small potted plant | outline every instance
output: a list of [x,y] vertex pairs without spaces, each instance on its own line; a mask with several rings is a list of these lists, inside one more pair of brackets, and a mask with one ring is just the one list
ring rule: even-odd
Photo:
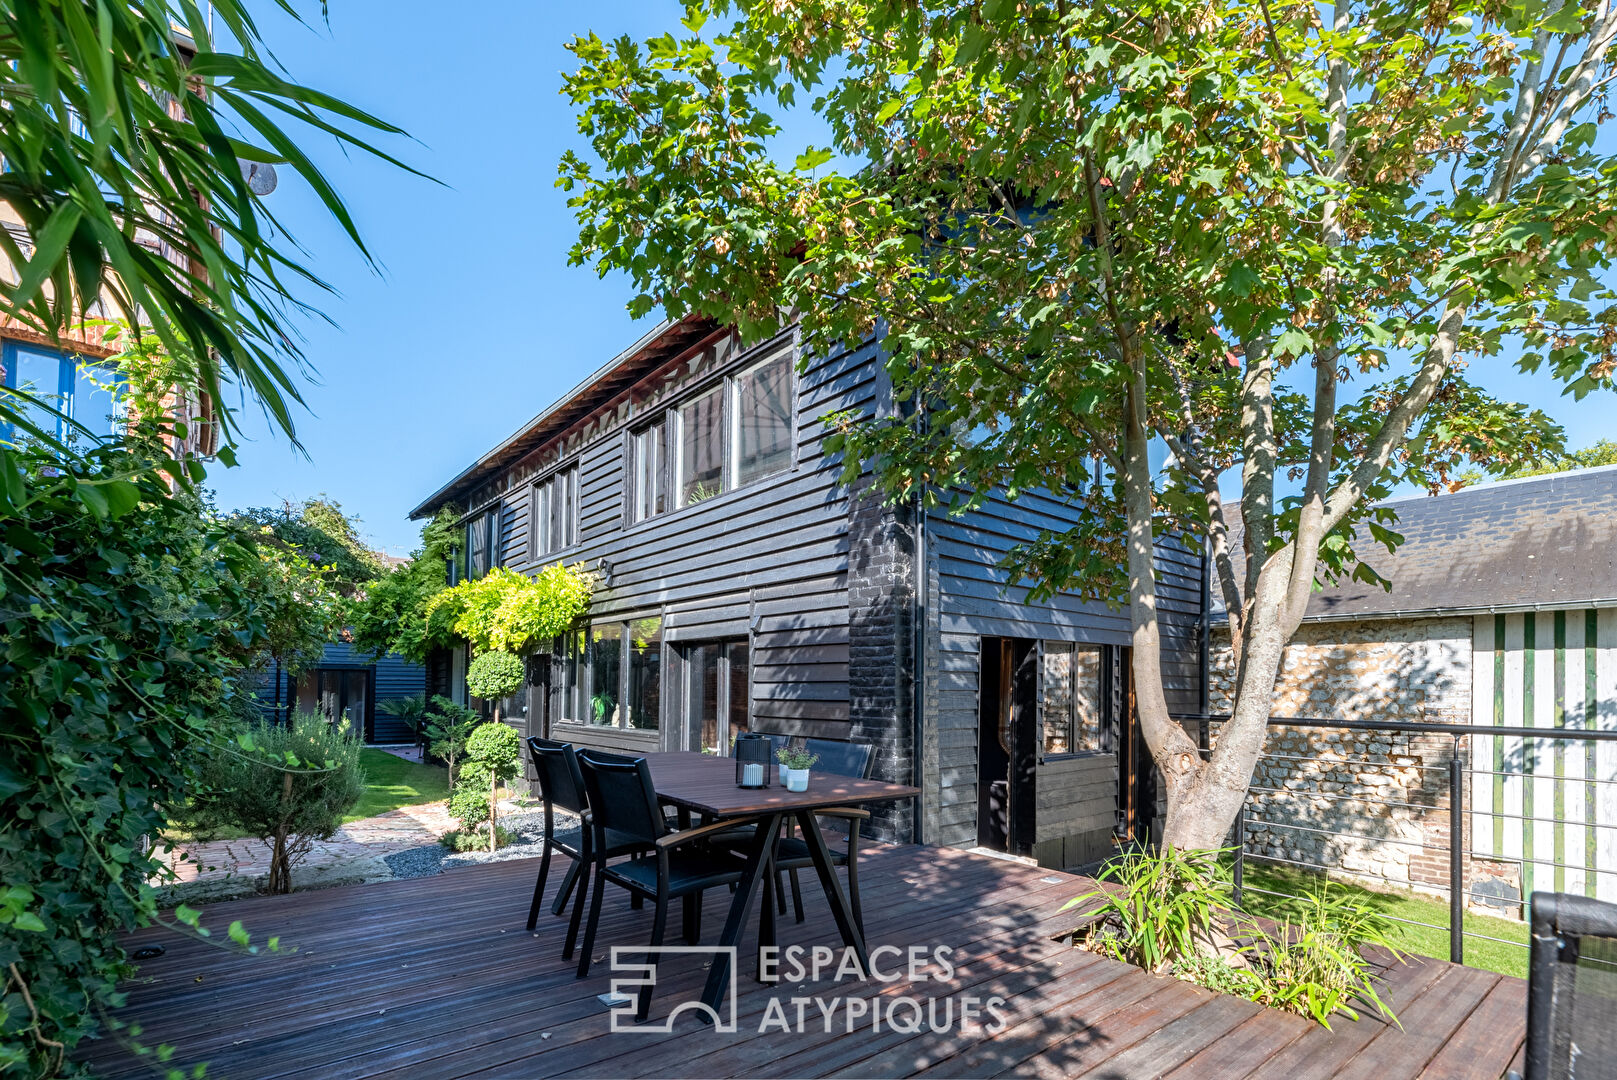
[[782,768],[784,784],[788,791],[801,792],[807,789],[810,769],[818,761],[818,755],[809,753],[805,750],[788,747],[777,751],[777,759]]

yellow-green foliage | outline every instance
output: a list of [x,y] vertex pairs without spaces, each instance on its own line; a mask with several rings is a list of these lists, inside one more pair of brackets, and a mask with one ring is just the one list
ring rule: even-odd
[[582,568],[568,568],[558,563],[545,568],[534,580],[506,568],[496,568],[480,578],[464,581],[434,596],[426,606],[429,625],[448,624],[455,634],[467,640],[477,652],[498,651],[519,654],[535,644],[565,632],[586,612],[593,581]]

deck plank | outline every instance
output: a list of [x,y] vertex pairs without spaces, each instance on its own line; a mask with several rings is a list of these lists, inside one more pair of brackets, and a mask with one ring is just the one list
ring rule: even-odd
[[1422,1073],[1423,1080],[1468,1080],[1473,1077],[1486,1076],[1491,1080],[1506,1073],[1523,1046],[1526,1009],[1526,985],[1517,979],[1501,979],[1467,1020],[1452,1035]]
[[[871,946],[949,945],[955,951],[956,977],[933,985],[808,979],[769,986],[753,981],[750,961],[738,965],[737,1032],[721,1034],[683,1015],[666,1031],[650,1030],[681,1001],[693,999],[706,974],[700,957],[672,957],[661,966],[650,1026],[612,1034],[606,1009],[597,999],[614,978],[604,960],[611,946],[643,947],[652,916],[609,894],[596,951],[602,962],[582,981],[559,955],[567,921],[545,913],[532,935],[523,929],[536,864],[527,859],[462,869],[436,877],[229,902],[204,908],[204,923],[219,929],[240,918],[259,942],[275,933],[289,949],[284,955],[248,957],[152,928],[128,936],[129,944],[162,943],[169,952],[142,964],[117,1018],[143,1025],[143,1042],[174,1044],[178,1068],[208,1062],[211,1074],[246,1080],[467,1080],[475,1076],[619,1077],[666,1076],[1172,1076],[1177,1080],[1271,1076],[1309,1080],[1337,1074],[1395,1080],[1429,1063],[1434,1076],[1462,1075],[1466,1064],[1508,1062],[1520,1049],[1523,983],[1426,960],[1388,969],[1386,993],[1406,1020],[1405,1032],[1374,1019],[1335,1022],[1335,1031],[1110,961],[1055,939],[1076,920],[1061,903],[1093,886],[1089,880],[955,850],[876,846],[862,857],[861,877]],[[1005,1028],[929,1029],[823,1027],[811,1003],[804,1031],[759,1030],[763,1017],[795,996],[890,1007],[905,997],[936,1010],[956,1010],[966,998],[1004,997]],[[807,922],[779,921],[781,945],[830,945],[837,939],[816,882],[807,881]],[[77,1056],[109,1079],[150,1075],[150,1066],[109,1039],[82,1047]],[[720,890],[704,907],[704,939],[712,941],[730,899]]]

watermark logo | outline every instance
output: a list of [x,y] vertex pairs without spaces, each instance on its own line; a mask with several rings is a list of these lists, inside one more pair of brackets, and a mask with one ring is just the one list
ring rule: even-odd
[[636,1022],[637,995],[642,988],[650,987],[655,995],[656,976],[654,966],[643,961],[647,950],[616,946],[611,949],[610,963],[612,972],[627,974],[634,977],[612,980],[611,991],[614,996],[627,996],[627,1006],[614,1007],[610,1013],[610,1031],[663,1032],[671,1033],[677,1017],[685,1013],[706,1017],[717,1033],[737,1032],[736,1009],[737,949],[733,946],[662,945],[653,950],[659,958],[672,955],[693,954],[704,956],[711,962],[723,957],[728,963],[728,984],[722,1007],[724,1015],[698,998],[678,1001],[662,1021]]
[[[853,950],[822,946],[763,947],[758,956],[760,976],[768,983],[799,986],[830,980],[834,991],[811,996],[770,992],[755,1029],[758,1034],[775,1031],[799,1034],[817,1030],[827,1034],[890,1031],[907,1035],[921,1032],[998,1034],[1009,1025],[1008,1001],[1001,996],[964,993],[950,989],[959,974],[950,946],[900,948],[888,945],[871,950],[867,971]],[[613,947],[611,970],[631,977],[612,980],[611,1031],[672,1032],[675,1020],[685,1012],[705,1018],[721,1034],[739,1031],[736,1002],[738,955],[734,947],[668,945],[652,950],[660,957],[697,953],[713,962],[726,961],[729,982],[720,1010],[694,997],[668,1001],[656,998],[656,969],[644,961],[646,949]],[[638,991],[651,987],[655,1011],[669,1010],[663,1019],[639,1023],[634,1020]],[[892,992],[900,984],[907,993]]]

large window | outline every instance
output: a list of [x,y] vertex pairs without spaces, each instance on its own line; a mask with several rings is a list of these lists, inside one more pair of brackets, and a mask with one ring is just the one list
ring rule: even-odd
[[1045,641],[1042,655],[1043,709],[1043,752],[1048,755],[1099,752],[1107,749],[1103,669],[1104,649],[1099,646]]
[[[119,435],[123,421],[123,404],[114,390],[115,374],[111,369],[50,349],[7,340],[0,349],[0,366],[4,366],[4,386],[28,393],[41,404],[67,417],[99,438]],[[21,410],[33,425],[62,442],[83,441],[83,435],[66,420],[36,405]],[[20,435],[9,425],[0,425],[0,439],[10,442]]]
[[632,521],[637,522],[664,512],[666,507],[668,485],[667,476],[668,459],[667,436],[670,423],[665,417],[632,435]]
[[791,465],[791,436],[792,376],[789,354],[784,353],[758,364],[734,379],[735,422],[733,426],[735,443],[734,454],[736,483],[741,486],[784,470]]
[[735,736],[748,730],[749,678],[749,649],[746,639],[689,643],[683,650],[687,680],[687,715],[688,725],[685,748],[726,754]]
[[724,464],[723,409],[724,397],[720,388],[715,388],[681,408],[679,412],[680,441],[678,494],[680,506],[693,505],[719,494],[724,490]]
[[497,552],[499,541],[499,507],[495,506],[466,520],[465,529],[466,573],[469,578],[480,578],[499,563]]
[[658,730],[663,710],[662,620],[658,616],[624,622],[605,622],[563,636],[556,640],[553,665],[555,714],[559,720],[598,726],[650,731]]
[[531,507],[530,532],[531,550],[534,560],[578,544],[579,512],[579,476],[577,467],[573,466],[556,472],[534,485]]
[[657,730],[660,718],[662,691],[662,670],[661,659],[662,645],[661,618],[651,617],[629,623],[629,652],[627,710],[627,726],[643,730]]
[[621,691],[622,659],[624,627],[617,623],[593,625],[589,631],[588,653],[589,689],[590,696],[588,722],[598,726],[623,726],[619,703]]
[[793,460],[793,416],[794,386],[791,352],[784,350],[657,416],[651,423],[633,432],[629,442],[629,521],[638,522],[675,508],[695,505],[731,489],[744,486],[791,468]]

